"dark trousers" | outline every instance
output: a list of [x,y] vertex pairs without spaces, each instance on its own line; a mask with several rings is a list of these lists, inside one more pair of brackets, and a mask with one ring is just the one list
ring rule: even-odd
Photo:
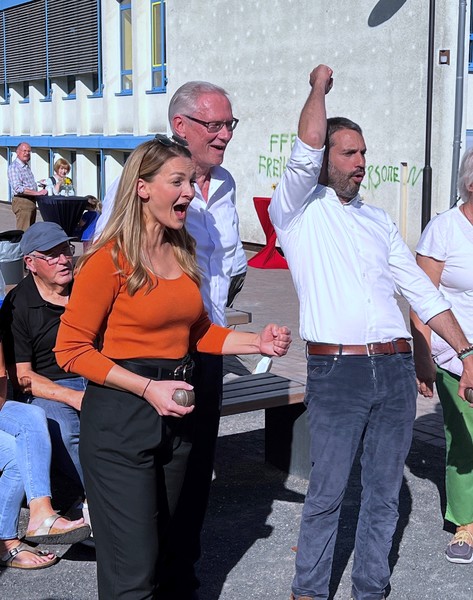
[[181,420],[161,417],[145,400],[131,394],[99,386],[89,383],[83,401],[81,415],[80,457],[83,468],[87,495],[96,548],[99,596],[100,600],[155,600],[171,518],[182,485],[189,446],[180,436]]
[[194,568],[201,555],[200,536],[207,508],[212,479],[215,450],[218,433],[222,396],[222,357],[197,353],[193,357],[195,364],[193,382],[196,398],[196,406],[186,425],[189,425],[192,444],[183,487],[173,519],[170,538],[171,550],[167,557],[168,561],[165,570],[163,583],[160,589],[159,599],[175,598],[186,600],[199,585]]
[[354,458],[363,437],[363,447],[361,461],[362,495],[356,535],[352,579],[352,595],[355,600],[381,600],[390,577],[388,558],[398,518],[399,491],[402,482],[404,463],[411,443],[417,393],[412,357],[410,353],[371,357],[357,356],[309,356],[306,400],[311,438],[311,460],[313,464],[303,511],[296,561],[296,573],[293,584],[294,595],[327,600],[332,563],[341,506]]

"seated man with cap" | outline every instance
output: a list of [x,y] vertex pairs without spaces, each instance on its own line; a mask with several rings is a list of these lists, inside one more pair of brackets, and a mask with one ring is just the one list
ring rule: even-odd
[[26,401],[42,407],[46,413],[52,444],[52,463],[54,470],[69,479],[76,496],[83,493],[83,477],[78,455],[80,422],[79,413],[86,382],[83,378],[66,373],[57,365],[53,351],[61,316],[69,299],[72,283],[74,246],[70,243],[70,239],[58,224],[50,222],[39,222],[32,225],[24,234],[20,243],[28,275],[6,296],[0,314],[3,331],[3,341],[8,371],[16,393],[20,392]]

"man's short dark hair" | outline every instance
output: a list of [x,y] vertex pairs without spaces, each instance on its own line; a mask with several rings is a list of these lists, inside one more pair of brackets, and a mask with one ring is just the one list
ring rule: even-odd
[[357,124],[349,119],[344,117],[333,117],[327,119],[327,130],[325,144],[326,149],[330,148],[331,143],[331,139],[334,133],[341,130],[347,129],[352,130],[357,132],[361,135],[363,135],[361,127]]

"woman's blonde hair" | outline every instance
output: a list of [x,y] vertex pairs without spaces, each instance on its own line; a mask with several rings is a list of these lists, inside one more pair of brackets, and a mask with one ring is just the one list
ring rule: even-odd
[[68,173],[71,169],[71,165],[67,160],[63,158],[58,158],[60,159],[56,160],[53,166],[54,172],[57,173],[60,167],[66,167]]
[[[191,158],[191,153],[184,147],[169,140],[169,146],[157,140],[151,140],[140,145],[131,154],[126,162],[118,187],[111,216],[100,237],[78,261],[77,273],[94,252],[113,241],[111,253],[118,272],[127,279],[127,292],[132,295],[147,284],[149,292],[154,286],[149,269],[144,265],[143,252],[146,241],[146,230],[143,211],[143,203],[137,192],[138,178],[150,182],[168,160],[178,157]],[[170,243],[180,267],[190,278],[200,285],[200,273],[196,260],[195,241],[184,227],[179,230],[165,228],[164,241]],[[125,259],[125,268],[121,258]]]

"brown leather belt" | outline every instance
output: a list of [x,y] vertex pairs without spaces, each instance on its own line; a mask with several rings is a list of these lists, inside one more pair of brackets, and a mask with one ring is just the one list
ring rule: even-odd
[[407,353],[411,352],[411,347],[407,339],[402,338],[389,342],[374,342],[363,345],[352,345],[316,343],[307,342],[307,351],[309,355],[357,355],[361,356],[386,355],[390,355],[398,353]]

